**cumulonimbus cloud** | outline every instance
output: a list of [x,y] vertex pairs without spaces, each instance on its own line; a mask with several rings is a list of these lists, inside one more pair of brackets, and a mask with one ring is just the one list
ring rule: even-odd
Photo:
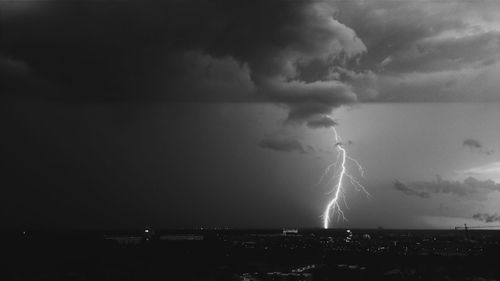
[[[1,52],[28,64],[41,79],[45,79],[62,91],[44,91],[41,87],[36,93],[28,88],[22,94],[74,102],[136,100],[143,101],[267,101],[286,105],[289,109],[289,121],[302,122],[322,114],[327,114],[337,107],[359,101],[360,97],[348,79],[340,76],[334,68],[360,58],[368,50],[355,31],[335,18],[337,10],[332,3],[303,0],[296,1],[238,0],[145,2],[128,1],[96,4],[96,1],[80,1],[86,12],[82,15],[65,1],[55,0],[37,3],[38,9],[19,10],[11,3],[0,3],[5,10],[0,22],[3,27]],[[319,65],[324,73],[318,76],[311,75],[311,65]],[[36,48],[27,47],[34,38],[39,38]],[[23,20],[14,15],[24,12]],[[122,26],[130,26],[125,31]]]
[[[12,87],[0,86],[3,95],[19,95],[76,102],[144,101],[191,102],[243,102],[262,101],[283,104],[289,109],[288,121],[304,123],[330,113],[339,106],[364,101],[391,101],[395,102],[499,100],[496,78],[500,72],[500,20],[500,2],[483,0],[481,5],[472,5],[466,1],[420,1],[416,2],[375,0],[329,1],[236,0],[190,1],[114,1],[110,2],[78,1],[78,9],[66,0],[29,1],[20,5],[15,1],[0,2],[2,34],[1,54],[12,62],[22,62],[31,71],[15,75],[30,77]],[[0,79],[8,77],[16,66],[11,64],[10,70],[0,67]],[[36,48],[31,47],[36,39]]]
[[[108,4],[83,1],[78,4],[86,7],[86,14],[76,16],[76,11],[63,0],[38,3],[39,9],[27,11],[22,22],[13,14],[21,12],[7,2],[1,4],[6,11],[0,22],[5,28],[2,33],[3,41],[9,43],[1,45],[0,52],[27,62],[35,73],[68,90],[57,98],[72,101],[152,100],[181,101],[245,101],[260,100],[280,103],[290,106],[289,119],[306,119],[317,114],[329,113],[333,108],[360,100],[350,84],[340,79],[327,78],[326,74],[311,81],[305,78],[303,70],[309,65],[318,61],[327,68],[358,57],[366,52],[366,47],[353,30],[335,19],[336,8],[332,4],[307,0],[291,1],[232,1],[226,0],[204,1],[172,1],[161,3],[154,1],[141,2],[127,1],[112,4],[107,13],[100,13]],[[44,37],[37,44],[37,48],[26,48],[34,37]],[[230,97],[227,92],[247,92],[242,96]],[[132,26],[124,32],[123,25]]]

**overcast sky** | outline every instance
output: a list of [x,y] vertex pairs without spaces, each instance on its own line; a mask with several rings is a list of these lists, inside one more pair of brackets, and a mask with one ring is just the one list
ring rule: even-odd
[[421,0],[327,1],[258,0],[112,1],[78,0],[22,1],[0,1],[0,70],[2,182],[1,215],[6,227],[141,227],[147,225],[162,227],[226,226],[243,227],[320,227],[323,209],[328,201],[331,185],[316,184],[326,166],[337,159],[331,127],[336,127],[348,152],[365,167],[366,177],[360,179],[372,195],[371,199],[347,186],[348,222],[335,222],[335,227],[447,228],[463,224],[493,224],[500,221],[500,142],[500,94],[497,80],[500,75],[500,1]]

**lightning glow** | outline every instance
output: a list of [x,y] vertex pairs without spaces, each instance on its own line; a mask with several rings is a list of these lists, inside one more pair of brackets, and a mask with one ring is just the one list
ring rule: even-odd
[[319,183],[323,182],[325,178],[329,175],[331,171],[334,167],[338,167],[336,173],[328,180],[328,184],[337,178],[337,182],[330,193],[334,193],[333,197],[326,206],[323,216],[323,226],[325,229],[329,229],[330,220],[333,215],[337,214],[337,219],[347,220],[347,219],[340,205],[340,198],[348,209],[346,202],[343,181],[345,178],[349,179],[350,184],[359,191],[364,192],[369,198],[370,195],[364,186],[360,183],[358,179],[349,173],[347,163],[349,161],[353,163],[358,169],[360,174],[364,177],[364,170],[358,161],[347,155],[347,151],[343,146],[342,140],[339,136],[335,127],[332,127],[335,140],[335,146],[338,153],[336,161],[328,166],[327,167],[321,177]]

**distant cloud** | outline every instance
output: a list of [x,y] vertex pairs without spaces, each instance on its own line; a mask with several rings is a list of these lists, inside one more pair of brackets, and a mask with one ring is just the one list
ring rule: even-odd
[[436,181],[419,181],[406,184],[399,183],[395,184],[395,188],[403,192],[408,195],[417,195],[416,192],[425,192],[429,194],[448,194],[480,200],[486,200],[488,194],[495,191],[500,192],[500,185],[491,180],[482,181],[472,177],[465,178],[464,182],[444,180],[438,175]]
[[483,147],[481,143],[477,140],[469,138],[463,141],[463,145],[467,147],[481,149]]
[[337,126],[338,124],[336,121],[327,116],[325,116],[319,119],[313,120],[307,122],[307,126],[310,128],[327,128]]
[[463,146],[470,148],[471,150],[479,152],[487,155],[491,155],[493,152],[493,150],[489,150],[487,149],[485,150],[483,146],[479,140],[469,138],[463,141]]
[[499,222],[500,220],[500,216],[497,214],[479,213],[477,213],[473,215],[473,219],[481,221],[488,223],[495,222]]
[[298,140],[291,138],[267,138],[259,141],[259,146],[262,148],[283,152],[296,152],[304,154],[313,149],[309,146],[305,147]]
[[400,191],[409,196],[416,196],[422,198],[430,198],[430,194],[429,193],[425,191],[421,191],[415,190],[409,187],[403,183],[398,180],[397,179],[394,183],[394,188],[399,191]]

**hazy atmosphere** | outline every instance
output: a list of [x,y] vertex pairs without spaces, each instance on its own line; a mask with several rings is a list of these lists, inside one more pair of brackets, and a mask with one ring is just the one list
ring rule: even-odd
[[[0,149],[2,168],[0,210],[3,227],[67,228],[125,228],[151,226],[160,228],[225,227],[247,228],[324,227],[325,210],[340,185],[343,189],[333,205],[329,228],[453,228],[460,225],[500,225],[500,46],[500,2],[492,0],[405,1],[401,0],[348,1],[256,0],[115,1],[111,0],[0,1],[0,126],[2,130]],[[321,176],[329,166],[344,155],[347,176],[343,178],[341,161],[334,166],[326,178]]]

